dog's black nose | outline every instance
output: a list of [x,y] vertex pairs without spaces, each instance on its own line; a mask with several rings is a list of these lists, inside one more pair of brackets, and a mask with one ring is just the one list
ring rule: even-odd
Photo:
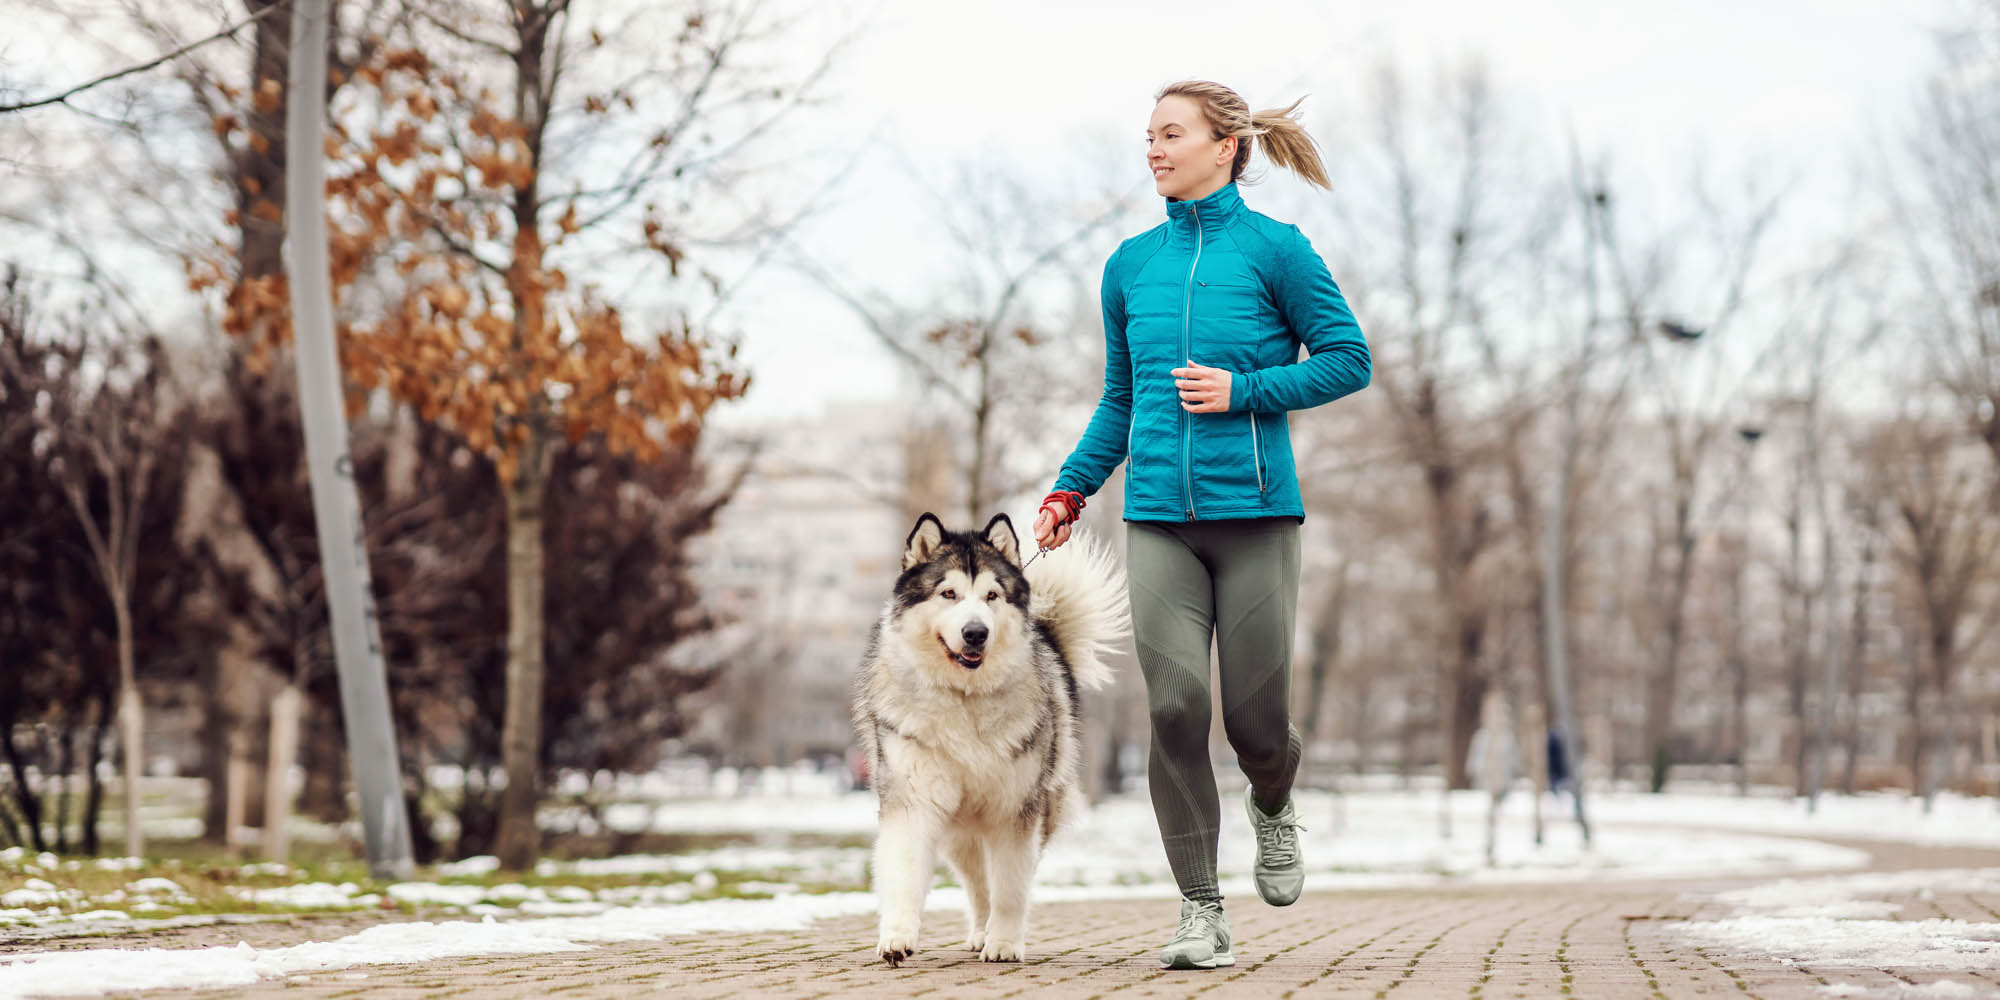
[[986,625],[975,622],[965,625],[962,631],[962,635],[965,645],[972,648],[982,647],[989,635],[989,630]]

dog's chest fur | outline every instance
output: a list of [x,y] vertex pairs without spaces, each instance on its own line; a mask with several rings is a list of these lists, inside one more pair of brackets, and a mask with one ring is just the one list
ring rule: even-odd
[[975,695],[922,684],[888,683],[876,711],[888,783],[896,794],[922,799],[946,816],[1005,818],[1018,813],[1024,799],[1032,795],[1062,715],[1062,705],[1052,699],[1042,677],[1025,665],[1011,683],[989,693]]

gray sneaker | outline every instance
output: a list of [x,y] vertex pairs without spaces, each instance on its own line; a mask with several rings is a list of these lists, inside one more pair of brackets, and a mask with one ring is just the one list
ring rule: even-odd
[[1183,898],[1179,926],[1174,936],[1162,951],[1160,960],[1164,969],[1206,969],[1233,965],[1232,942],[1228,919],[1219,901],[1199,901]]
[[1253,790],[1246,786],[1245,803],[1257,841],[1256,855],[1253,867],[1254,881],[1261,897],[1270,905],[1285,906],[1295,902],[1302,892],[1304,871],[1297,832],[1304,829],[1298,822],[1295,809],[1289,796],[1277,815],[1267,815],[1256,803]]

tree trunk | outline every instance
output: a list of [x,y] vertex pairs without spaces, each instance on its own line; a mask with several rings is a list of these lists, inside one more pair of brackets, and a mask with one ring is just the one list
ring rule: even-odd
[[99,821],[104,794],[104,786],[99,767],[105,755],[105,748],[112,719],[112,708],[102,693],[91,699],[96,710],[87,759],[87,787],[86,802],[83,815],[82,852],[94,856],[100,853]]
[[202,748],[202,773],[207,789],[204,805],[202,840],[219,846],[227,844],[226,798],[229,779],[230,737],[236,724],[229,709],[226,693],[228,686],[223,660],[224,653],[219,650],[208,656],[201,670],[201,700],[203,723],[198,739]]
[[74,752],[77,733],[77,713],[65,712],[60,729],[57,760],[54,770],[57,786],[55,817],[55,849],[57,854],[67,854],[70,850],[69,827],[71,816],[71,791],[74,766]]
[[1855,795],[1856,769],[1861,750],[1861,719],[1862,685],[1867,663],[1867,606],[1869,595],[1867,583],[1872,562],[1872,547],[1864,545],[1861,566],[1854,600],[1849,659],[1851,666],[1847,676],[1847,713],[1844,740],[1846,752],[1841,783],[1842,794]]
[[239,835],[248,825],[248,802],[252,780],[247,738],[244,734],[238,733],[231,736],[225,771],[224,815],[222,841],[226,853],[233,858],[243,856]]
[[254,24],[252,80],[253,96],[261,87],[277,87],[275,100],[255,96],[249,103],[246,124],[255,141],[236,154],[238,167],[234,173],[241,277],[246,280],[281,274],[283,264],[281,252],[285,233],[279,210],[285,203],[288,60],[292,18],[291,5],[283,0],[245,0],[245,8],[252,14],[277,6]]
[[1924,786],[1925,729],[1923,723],[1923,690],[1925,682],[1919,649],[1914,639],[1905,632],[1903,642],[1907,681],[1906,692],[1906,709],[1908,720],[1908,742],[1905,748],[1909,755],[1910,788],[1912,795],[1922,795]]
[[1685,502],[1676,505],[1675,561],[1666,610],[1665,645],[1659,664],[1650,680],[1644,720],[1644,744],[1651,766],[1650,790],[1656,793],[1664,792],[1672,762],[1671,740],[1673,733],[1674,708],[1677,695],[1679,661],[1685,625],[1687,595],[1690,590],[1695,542],[1690,523],[1691,512]]
[[1346,603],[1349,563],[1343,560],[1336,572],[1312,631],[1308,667],[1308,692],[1300,713],[1301,741],[1305,751],[1301,763],[1301,771],[1305,771],[1312,756],[1311,751],[1319,737],[1319,724],[1323,714],[1328,676],[1339,657],[1344,608]]
[[967,472],[969,487],[967,498],[968,515],[967,530],[977,530],[984,522],[992,500],[986,494],[989,489],[988,478],[990,427],[993,404],[991,389],[992,362],[990,358],[991,331],[983,334],[973,360],[978,376],[976,403],[973,414],[973,448]]
[[125,780],[123,794],[126,857],[143,857],[143,838],[140,813],[141,795],[139,784],[144,768],[143,717],[135,672],[132,627],[127,588],[115,585],[111,595],[117,631],[117,652],[119,663],[119,718]]
[[39,854],[47,849],[41,821],[41,795],[29,776],[27,763],[22,757],[21,750],[14,740],[11,727],[0,731],[0,746],[7,756],[14,790],[21,814],[21,823],[27,834],[27,844]]
[[507,870],[531,870],[539,855],[540,843],[534,816],[539,799],[542,704],[545,671],[543,641],[543,505],[546,484],[545,443],[538,431],[531,431],[513,480],[505,485],[507,526],[508,628],[505,711],[502,736],[503,764],[506,774],[495,853]]
[[272,701],[264,809],[264,853],[269,860],[282,862],[288,859],[293,796],[289,778],[297,757],[302,696],[296,684],[287,683]]
[[1739,553],[1731,575],[1729,590],[1730,616],[1727,653],[1731,680],[1730,732],[1727,745],[1734,758],[1735,783],[1738,796],[1748,796],[1747,760],[1747,705],[1749,689],[1749,668],[1743,642],[1744,622],[1743,578],[1748,554]]

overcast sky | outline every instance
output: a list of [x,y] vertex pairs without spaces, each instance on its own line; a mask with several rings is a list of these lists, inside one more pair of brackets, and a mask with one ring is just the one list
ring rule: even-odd
[[[1188,76],[1219,80],[1261,108],[1309,94],[1304,121],[1330,159],[1341,157],[1343,136],[1361,129],[1371,70],[1386,58],[1420,79],[1465,56],[1482,57],[1493,73],[1503,108],[1529,131],[1555,140],[1573,126],[1585,150],[1608,149],[1643,200],[1671,199],[1698,153],[1723,172],[1747,163],[1799,182],[1788,219],[1827,220],[1846,212],[1854,166],[1871,143],[1898,131],[1932,57],[1931,33],[1958,9],[1951,0],[1687,0],[1673,4],[1559,0],[1407,0],[1397,3],[1233,4],[1164,2],[968,4],[883,0],[828,89],[833,101],[800,135],[877,137],[872,149],[802,241],[872,272],[891,288],[899,278],[922,280],[927,237],[905,164],[941,178],[957,163],[994,163],[1032,172],[1127,172],[1132,185],[1144,184],[1143,131],[1157,87]],[[810,414],[828,398],[892,396],[897,390],[893,367],[850,316],[779,273],[736,312],[756,382],[737,419]],[[1148,191],[1148,207],[1105,244],[1154,224],[1161,210]],[[1326,246],[1340,235],[1307,227],[1317,246]]]
[[[788,124],[773,152],[803,156],[796,182],[813,191],[848,168],[796,242],[860,282],[919,302],[936,280],[940,237],[919,178],[941,188],[964,165],[1036,178],[1056,201],[1110,188],[1138,192],[1142,210],[1094,243],[1075,277],[1094,290],[1103,256],[1119,239],[1154,225],[1162,211],[1143,165],[1143,132],[1156,88],[1178,78],[1208,78],[1233,86],[1259,109],[1307,96],[1303,120],[1335,165],[1366,130],[1369,85],[1376,66],[1391,61],[1418,83],[1470,56],[1485,60],[1509,124],[1559,161],[1564,131],[1573,128],[1585,151],[1609,151],[1618,170],[1622,203],[1672,207],[1693,159],[1723,174],[1747,164],[1794,189],[1782,226],[1795,247],[1812,245],[1811,226],[1835,226],[1853,213],[1853,175],[1872,143],[1897,137],[1933,56],[1933,30],[1954,21],[1961,0],[1683,0],[1673,4],[1563,0],[1404,0],[1382,3],[1216,3],[1017,2],[1003,5],[909,0],[857,0],[813,8],[817,28],[789,39],[803,65],[825,47],[818,28],[841,18],[859,22],[855,41],[821,90],[822,104]],[[765,265],[732,301],[722,321],[740,332],[754,387],[724,419],[747,422],[810,415],[837,398],[893,401],[900,390],[895,366],[848,311],[793,271]],[[86,67],[89,42],[39,33],[0,41],[0,53],[16,76],[40,82],[70,80]],[[1303,189],[1281,175],[1244,192],[1249,205],[1300,223],[1331,261],[1354,245],[1320,218],[1287,218],[1282,206],[1302,204]],[[0,0],[0,24],[21,22],[20,0]],[[89,121],[44,114],[40,124],[87,130]],[[178,267],[167,267],[161,288],[179,287]]]

